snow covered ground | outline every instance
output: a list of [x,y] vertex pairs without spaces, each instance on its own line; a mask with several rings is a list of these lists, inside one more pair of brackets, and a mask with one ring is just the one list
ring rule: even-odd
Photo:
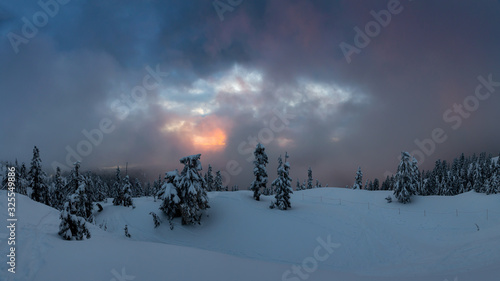
[[[84,241],[64,241],[58,235],[59,211],[16,194],[18,221],[16,227],[16,274],[7,273],[6,257],[8,253],[6,220],[7,198],[5,191],[0,191],[0,208],[4,225],[0,227],[1,253],[0,280],[37,280],[41,281],[72,280],[138,281],[151,280],[216,280],[220,281],[249,280],[428,280],[498,280],[500,260],[500,195],[488,195],[471,192],[451,197],[432,196],[426,197],[413,196],[411,204],[387,203],[385,199],[392,192],[353,190],[338,188],[322,188],[295,192],[292,196],[292,209],[284,211],[269,208],[272,197],[262,196],[260,201],[253,200],[251,191],[209,193],[211,207],[198,226],[182,226],[177,220],[172,231],[165,219],[160,227],[155,229],[150,211],[161,214],[158,209],[160,201],[154,202],[152,197],[134,199],[135,209],[104,204],[104,210],[96,215],[97,225],[91,227],[92,238]],[[125,237],[123,228],[127,224],[131,238]],[[98,228],[100,224],[106,225],[107,231]]]

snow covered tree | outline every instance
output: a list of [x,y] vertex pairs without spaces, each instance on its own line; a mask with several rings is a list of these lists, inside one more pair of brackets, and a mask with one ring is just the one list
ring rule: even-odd
[[354,185],[353,183],[352,189],[362,189],[363,183],[362,184],[362,179],[363,175],[360,167],[358,167],[358,169],[356,173],[355,180]]
[[254,169],[253,174],[254,172],[255,179],[252,183],[250,188],[254,193],[253,198],[258,201],[260,200],[261,189],[262,190],[266,189],[268,177],[266,169],[266,165],[268,162],[268,157],[265,151],[265,147],[260,143],[258,143],[254,152],[255,159],[254,162]]
[[[87,195],[86,188],[86,182],[79,176],[74,179],[74,183],[79,185],[74,194],[69,195],[60,216],[61,222],[59,228],[59,233],[64,239],[69,240],[73,239],[82,240],[84,236],[90,239],[90,233],[86,225],[86,221],[90,222],[94,222],[93,212],[93,203]],[[79,169],[79,161],[75,165],[74,171]]]
[[378,178],[375,178],[373,182],[373,190],[379,190],[380,184]]
[[95,190],[94,195],[94,201],[106,201],[107,199],[107,190],[109,189],[106,183],[102,180],[100,176],[96,176],[94,182],[94,186]]
[[205,184],[203,177],[199,174],[202,169],[200,160],[201,154],[198,154],[185,157],[180,159],[180,162],[185,165],[177,180],[176,185],[178,189],[178,194],[181,200],[180,208],[181,207],[182,224],[191,224],[200,223],[202,214],[202,210],[209,208],[207,195],[205,189],[203,188]]
[[[285,163],[279,166],[277,171],[278,177],[273,181],[272,185],[275,186],[275,200],[270,207],[272,208],[276,207],[282,210],[286,210],[291,207],[290,199],[290,195],[293,191],[291,185],[291,179],[289,175],[290,165],[288,161],[289,156],[285,152]],[[283,161],[282,160],[280,155],[279,162]]]
[[[271,187],[270,188],[266,187],[264,190],[263,195],[273,195],[277,188],[275,184],[278,182],[276,180],[271,183]],[[281,156],[281,154],[279,158],[278,156],[278,165],[277,170],[279,174],[280,169],[282,169],[283,163]]]
[[118,165],[115,176],[115,181],[113,185],[114,189],[116,190],[116,194],[117,194],[113,201],[113,205],[117,206],[120,205],[127,207],[129,206],[133,206],[132,197],[131,185],[128,174],[122,179],[121,179],[119,166]]
[[135,197],[139,197],[143,196],[143,191],[142,184],[138,178],[135,178],[133,186],[132,196]]
[[411,201],[410,197],[414,194],[417,187],[417,181],[418,181],[414,166],[416,162],[412,158],[408,152],[402,152],[401,162],[398,167],[397,173],[395,177],[394,188],[394,195],[398,200],[400,202],[405,204]]
[[486,179],[484,186],[485,193],[488,195],[492,194],[496,194],[498,186],[496,186],[497,180],[495,175],[490,179],[491,178]]
[[115,180],[113,184],[113,192],[115,196],[114,195],[113,205],[121,205],[122,202],[121,201],[123,197],[122,188],[122,181],[120,173],[121,173],[120,168],[118,165],[115,174]]
[[158,195],[159,192],[161,192],[163,184],[162,181],[161,176],[160,174],[157,181],[156,179],[153,183],[153,188],[154,200],[156,203],[156,198],[159,198]]
[[215,179],[213,183],[213,189],[216,191],[222,191],[222,178],[221,173],[222,172],[218,171],[216,173]]
[[180,210],[181,210],[180,206],[181,200],[178,195],[176,184],[178,175],[179,175],[177,170],[174,171],[166,172],[164,181],[161,189],[158,193],[158,198],[163,200],[159,210],[162,210],[169,220],[170,228],[173,229],[173,225],[172,222],[173,218],[177,217],[181,215]]
[[55,208],[59,210],[63,210],[65,201],[67,195],[64,189],[65,184],[61,175],[61,171],[59,167],[57,167],[55,176],[54,177],[52,185],[52,195],[50,199],[50,205]]
[[122,205],[126,207],[133,206],[132,197],[131,184],[129,180],[129,176],[127,175],[123,178],[122,185],[120,192],[121,197],[117,197],[113,202],[114,205]]
[[42,171],[41,162],[42,162],[40,157],[38,148],[35,146],[33,150],[33,158],[32,158],[30,170],[28,174],[29,184],[30,189],[31,187],[31,194],[30,196],[32,200],[48,205],[50,205],[49,198],[49,192],[48,187],[46,183],[46,174]]
[[64,208],[61,212],[60,217],[61,221],[59,226],[59,230],[58,234],[68,241],[74,239],[79,240],[83,240],[85,236],[87,239],[91,237],[89,229],[87,228],[85,219],[74,214],[71,214],[70,210],[70,206],[71,202],[66,202]]
[[[207,172],[205,175],[206,189],[207,191],[211,191],[214,190],[214,178],[212,172],[212,167],[209,163],[208,167]],[[221,184],[222,186],[222,182],[221,180]]]
[[312,170],[310,166],[308,169],[307,189],[312,189],[313,187],[313,183]]
[[302,190],[301,185],[299,179],[300,178],[297,178],[296,185],[296,190],[298,191]]

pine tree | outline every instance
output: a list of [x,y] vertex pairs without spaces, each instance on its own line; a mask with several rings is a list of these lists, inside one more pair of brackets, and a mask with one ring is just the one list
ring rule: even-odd
[[120,169],[118,165],[116,170],[115,177],[115,181],[113,185],[113,189],[115,190],[116,194],[116,195],[113,201],[113,205],[117,206],[121,205],[122,206],[128,207],[129,206],[133,206],[132,197],[131,185],[128,174],[122,179],[120,175]]
[[362,187],[362,179],[363,175],[360,167],[358,167],[358,169],[356,173],[355,180],[354,184],[353,185],[352,189],[361,189]]
[[28,176],[28,172],[25,163],[22,163],[20,167],[18,165],[16,159],[16,171],[20,171],[16,174],[16,189],[19,194],[27,195],[27,189],[30,185],[30,181]]
[[300,191],[302,189],[300,183],[299,179],[297,177],[296,186],[296,191]]
[[156,203],[156,198],[159,198],[158,193],[161,192],[163,184],[161,179],[161,175],[159,175],[158,180],[155,180],[153,184],[153,188],[154,200]]
[[486,179],[484,186],[485,193],[488,195],[492,194],[496,194],[497,192],[497,186],[495,185],[497,182],[496,176],[494,176],[490,179]]
[[51,197],[51,206],[59,210],[63,210],[65,201],[67,195],[64,189],[65,184],[61,175],[61,171],[59,167],[56,168],[56,173],[53,180],[53,194]]
[[378,178],[375,178],[373,182],[373,190],[379,190],[379,186],[380,184]]
[[[274,194],[277,188],[275,184],[276,184],[276,180],[271,183],[271,187],[269,188],[266,187],[264,190],[263,194],[266,195],[270,195]],[[283,162],[281,156],[281,154],[279,158],[278,156],[278,165],[277,169],[278,173],[283,166]]]
[[35,146],[33,150],[33,158],[32,158],[30,170],[28,174],[29,182],[29,186],[32,191],[30,196],[32,200],[48,205],[50,205],[49,198],[49,192],[48,187],[46,183],[46,174],[42,171],[41,162],[42,162],[40,157],[38,148]]
[[176,186],[177,178],[179,175],[177,170],[173,171],[165,173],[165,179],[161,188],[158,194],[158,198],[163,200],[162,204],[161,204],[160,208],[164,213],[166,215],[170,225],[170,228],[173,229],[172,221],[175,217],[179,217],[181,215],[180,210],[181,210],[180,206],[181,200],[178,195],[177,187]]
[[205,185],[203,177],[199,174],[202,169],[200,160],[201,154],[200,154],[185,157],[179,160],[185,166],[178,178],[176,185],[178,189],[178,195],[181,200],[180,209],[181,207],[182,224],[191,224],[200,223],[202,214],[201,212],[209,207],[207,194],[204,188]]
[[[290,165],[288,161],[289,156],[285,152],[285,163],[279,166],[277,172],[278,176],[273,182],[273,184],[276,188],[275,202],[272,203],[270,207],[272,208],[276,207],[282,210],[286,210],[291,207],[290,198],[290,194],[293,193],[291,186],[291,179],[289,175]],[[282,164],[281,156],[277,160]]]
[[394,195],[398,200],[400,202],[405,204],[411,201],[410,197],[415,193],[417,182],[417,176],[415,173],[415,169],[416,161],[413,160],[409,153],[406,152],[402,152],[401,162],[398,167],[397,173],[395,177],[394,188]]
[[216,173],[215,179],[213,183],[213,187],[215,191],[222,191],[222,178],[221,173],[222,172],[218,171]]
[[93,203],[88,197],[86,193],[86,184],[82,177],[78,174],[79,166],[79,162],[76,162],[72,173],[74,177],[72,181],[73,184],[78,184],[78,187],[74,193],[68,196],[68,197],[60,216],[61,222],[59,228],[59,233],[64,239],[69,240],[73,239],[81,240],[85,237],[90,238],[90,233],[86,225],[86,221],[93,222],[94,220],[92,212],[93,208]]
[[95,195],[94,200],[99,202],[104,201],[106,201],[107,197],[107,190],[109,189],[106,183],[98,176],[96,176],[95,179],[94,183],[95,191]]
[[312,170],[310,166],[308,169],[308,176],[307,185],[307,189],[312,189],[313,187],[313,183]]
[[138,178],[135,178],[133,188],[133,197],[140,197],[144,195],[143,188],[142,189],[142,184]]
[[206,189],[207,191],[211,191],[214,190],[214,178],[212,172],[212,167],[209,163],[208,167],[207,172],[205,175]]
[[254,162],[254,173],[255,179],[252,183],[250,189],[254,192],[253,196],[255,200],[259,201],[260,199],[261,190],[264,190],[267,186],[267,181],[268,177],[266,169],[266,165],[268,162],[268,157],[265,152],[265,148],[262,144],[258,143],[254,152],[255,159]]
[[121,201],[123,206],[127,207],[129,206],[133,206],[132,197],[131,184],[129,180],[129,176],[127,175],[126,175],[123,180],[122,186],[122,190],[121,194],[123,194],[122,200]]

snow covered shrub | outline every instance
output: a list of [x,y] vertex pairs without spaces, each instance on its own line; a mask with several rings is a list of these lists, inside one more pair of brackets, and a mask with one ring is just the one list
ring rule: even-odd
[[86,222],[84,218],[70,213],[70,202],[66,202],[64,209],[61,212],[60,217],[61,221],[58,234],[68,241],[74,239],[79,240],[83,240],[84,237],[89,238],[91,237],[90,232],[87,227]]

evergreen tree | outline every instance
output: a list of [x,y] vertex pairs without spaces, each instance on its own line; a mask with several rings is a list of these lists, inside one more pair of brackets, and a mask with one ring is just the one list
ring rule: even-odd
[[417,182],[417,176],[415,173],[415,169],[416,161],[413,160],[409,153],[406,152],[402,152],[401,162],[398,167],[397,173],[395,177],[394,188],[394,195],[398,200],[400,202],[405,204],[411,201],[410,197],[415,193]]
[[[279,165],[277,173],[278,177],[273,181],[273,185],[276,188],[275,193],[276,193],[275,200],[270,207],[272,208],[276,207],[282,210],[286,210],[291,207],[290,200],[290,194],[293,193],[291,186],[291,179],[289,175],[290,165],[288,161],[289,156],[285,152],[285,162],[283,165]],[[277,160],[282,164],[281,156]]]
[[127,175],[126,175],[123,180],[122,186],[122,190],[121,194],[123,194],[123,196],[121,199],[122,205],[126,207],[131,206],[133,206],[132,197],[131,184],[129,180],[129,176]]
[[46,174],[42,171],[41,162],[42,162],[40,157],[38,148],[35,146],[33,150],[33,158],[32,158],[30,170],[28,174],[29,182],[29,186],[31,189],[31,194],[30,196],[32,200],[48,205],[50,205],[49,198],[49,192],[48,187],[46,183]]
[[102,201],[106,201],[107,197],[107,190],[109,189],[106,183],[98,176],[96,176],[94,182],[95,191],[94,194],[95,195],[94,200],[95,201],[101,202]]
[[313,183],[312,170],[310,166],[308,169],[308,176],[307,185],[307,189],[312,189],[313,187]]
[[353,185],[352,189],[361,189],[362,187],[362,179],[363,175],[360,167],[358,167],[358,169],[356,173],[355,180],[354,184]]
[[16,159],[16,171],[20,171],[16,174],[16,189],[19,194],[27,195],[27,189],[30,185],[30,181],[28,176],[28,172],[25,163],[22,163],[20,167],[18,169],[17,161]]
[[265,152],[265,148],[262,144],[258,143],[254,152],[255,159],[254,162],[254,173],[255,179],[252,183],[250,189],[254,192],[253,196],[255,200],[259,201],[260,199],[261,190],[264,190],[267,186],[267,181],[268,177],[266,169],[266,165],[268,162],[268,157]]
[[128,174],[122,179],[120,175],[120,170],[119,165],[116,170],[115,177],[115,181],[112,188],[116,190],[116,196],[113,201],[113,205],[117,206],[121,205],[126,207],[131,206],[133,206],[132,197],[131,185]]
[[494,176],[490,179],[486,179],[484,186],[485,193],[488,195],[491,194],[496,194],[497,192],[497,186],[495,185],[497,182],[496,176]]
[[199,174],[202,169],[200,160],[201,154],[184,157],[179,161],[185,165],[177,181],[176,185],[178,189],[178,194],[181,200],[180,208],[181,207],[182,224],[191,224],[200,223],[202,214],[201,211],[209,208],[207,195],[204,187],[205,183],[203,177]]
[[153,187],[154,199],[156,203],[156,198],[159,198],[158,193],[162,191],[161,190],[163,185],[161,178],[161,175],[159,175],[158,180],[155,180],[153,184]]
[[61,175],[61,171],[59,167],[56,168],[56,173],[54,177],[52,185],[53,185],[53,193],[51,197],[51,206],[59,210],[63,210],[65,201],[67,195],[64,189],[65,184]]
[[[214,178],[212,172],[212,168],[210,164],[208,166],[207,172],[205,175],[206,189],[207,191],[211,191],[214,190]],[[221,183],[222,185],[222,182]]]
[[221,173],[222,172],[218,171],[216,173],[215,179],[213,183],[213,187],[215,191],[222,191],[222,178]]
[[296,186],[296,191],[298,191],[302,190],[299,179],[297,177]]
[[135,178],[134,184],[133,187],[133,197],[139,197],[143,196],[143,191],[142,184],[138,178]]
[[380,186],[378,178],[375,178],[373,182],[373,190],[379,190],[379,184]]
[[[276,180],[271,183],[271,187],[269,188],[266,187],[264,190],[263,194],[266,195],[273,195],[277,188],[275,184],[276,184]],[[278,172],[281,168],[282,170],[283,162],[281,156],[281,154],[279,158],[278,156],[278,165],[277,170]]]
[[173,218],[177,217],[181,215],[180,210],[181,210],[180,206],[181,200],[178,195],[176,184],[178,175],[178,171],[176,170],[174,171],[166,172],[164,181],[161,189],[158,193],[158,198],[163,200],[162,204],[161,204],[160,208],[164,213],[166,215],[170,225],[170,228],[173,229],[173,225],[172,222]]

